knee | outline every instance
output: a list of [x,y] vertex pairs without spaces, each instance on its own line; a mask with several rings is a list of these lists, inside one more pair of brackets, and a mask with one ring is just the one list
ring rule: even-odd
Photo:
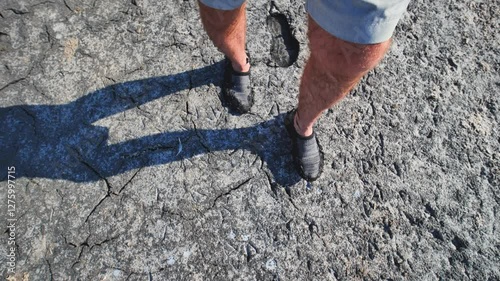
[[240,16],[245,13],[245,3],[235,9],[231,10],[224,10],[212,8],[204,4],[198,0],[200,11],[200,15],[202,20],[204,24],[210,26],[211,29],[214,29],[219,31],[223,31],[235,23]]
[[348,77],[357,77],[362,75],[375,67],[383,57],[390,45],[391,40],[375,44],[359,44],[345,41],[330,34],[318,26],[310,17],[309,22],[309,29],[308,34],[311,54],[310,59],[314,61],[317,66],[327,73]]

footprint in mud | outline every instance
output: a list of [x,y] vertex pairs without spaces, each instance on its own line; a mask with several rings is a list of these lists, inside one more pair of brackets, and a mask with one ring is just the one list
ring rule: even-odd
[[271,51],[270,49],[271,58],[275,65],[283,67],[287,67],[293,64],[297,59],[299,52],[299,43],[296,38],[292,35],[291,31],[290,26],[285,15],[278,13],[274,13],[267,17],[266,21],[268,29],[272,36],[271,43]]

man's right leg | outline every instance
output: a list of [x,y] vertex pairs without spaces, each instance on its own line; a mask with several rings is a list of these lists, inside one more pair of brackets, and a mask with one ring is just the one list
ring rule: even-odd
[[[245,2],[242,0],[225,1],[199,0],[200,14],[202,22],[207,33],[214,44],[227,57],[222,92],[227,104],[231,109],[240,113],[245,113],[249,112],[253,104],[253,95],[251,86],[250,71],[250,64],[245,50],[246,30],[246,19]],[[202,2],[210,3],[213,7],[207,5]]]
[[247,56],[245,51],[246,29],[246,4],[244,3],[240,6],[232,10],[224,10],[212,8],[199,1],[200,14],[203,25],[209,37],[217,48],[228,57],[232,64],[233,69],[240,72],[247,72],[251,66],[247,62]]

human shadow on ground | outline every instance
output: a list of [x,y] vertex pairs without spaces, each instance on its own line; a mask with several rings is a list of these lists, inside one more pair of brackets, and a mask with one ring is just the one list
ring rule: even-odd
[[[59,105],[22,105],[0,108],[0,167],[15,166],[17,177],[63,179],[78,182],[87,182],[96,181],[126,172],[133,169],[188,159],[198,155],[218,151],[244,149],[260,157],[267,165],[271,180],[282,186],[290,186],[298,182],[300,178],[293,169],[289,143],[283,124],[283,114],[250,127],[233,129],[197,129],[167,132],[147,136],[110,145],[107,142],[109,135],[108,128],[91,124],[98,120],[174,93],[212,83],[218,85],[217,77],[221,77],[223,69],[222,62],[198,69],[167,76],[157,77],[111,85],[91,93],[67,104]],[[5,181],[7,177],[5,172],[0,181]]]

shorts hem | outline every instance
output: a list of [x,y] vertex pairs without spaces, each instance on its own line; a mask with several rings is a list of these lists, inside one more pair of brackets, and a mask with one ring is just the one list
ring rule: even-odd
[[[407,0],[397,2],[396,4],[385,9],[365,11],[355,11],[351,13],[343,13],[334,9],[320,0],[307,0],[306,9],[309,14],[319,26],[332,35],[346,41],[361,44],[375,44],[384,42],[390,39],[400,18],[406,9],[409,1]],[[392,16],[387,16],[388,13]]]
[[246,0],[234,0],[230,1],[218,0],[198,0],[201,2],[205,5],[212,8],[222,10],[227,10],[227,11],[236,9],[240,7],[245,1]]

